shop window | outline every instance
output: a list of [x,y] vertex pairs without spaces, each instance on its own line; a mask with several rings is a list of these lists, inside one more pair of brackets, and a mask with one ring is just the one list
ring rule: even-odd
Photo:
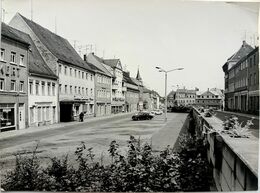
[[13,125],[15,128],[15,116],[14,105],[4,104],[5,105],[0,105],[0,128],[8,127],[12,127]]

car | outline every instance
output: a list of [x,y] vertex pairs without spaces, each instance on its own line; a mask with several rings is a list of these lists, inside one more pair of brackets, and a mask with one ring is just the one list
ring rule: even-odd
[[155,116],[156,112],[155,114],[155,111],[151,111],[150,114],[150,115]]
[[164,113],[160,110],[159,109],[155,110],[155,115],[162,115]]
[[149,114],[151,113],[143,112],[140,112],[136,113],[136,114],[132,116],[132,120],[136,121],[139,120],[150,120],[154,117],[151,115]]

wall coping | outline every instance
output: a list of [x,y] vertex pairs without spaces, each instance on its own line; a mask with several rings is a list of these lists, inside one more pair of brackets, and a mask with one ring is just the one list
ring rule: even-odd
[[[258,164],[259,144],[259,139],[252,135],[248,138],[237,138],[231,137],[227,134],[220,134],[220,135],[229,148],[236,154],[251,171],[257,178],[258,176]],[[214,116],[210,117],[206,117],[195,108],[193,109],[213,128],[219,128],[223,127],[222,124],[224,122]]]

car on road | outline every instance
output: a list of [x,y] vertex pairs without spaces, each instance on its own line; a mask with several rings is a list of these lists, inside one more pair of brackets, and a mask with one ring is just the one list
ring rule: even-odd
[[160,110],[159,109],[155,110],[155,115],[162,115],[164,113]]
[[132,116],[132,120],[136,121],[139,120],[150,120],[154,117],[153,116],[149,114],[151,113],[143,112],[138,112],[138,113]]

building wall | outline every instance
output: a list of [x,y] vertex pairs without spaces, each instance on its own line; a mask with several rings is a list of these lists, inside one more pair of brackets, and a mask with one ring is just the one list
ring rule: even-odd
[[99,116],[110,115],[111,113],[111,77],[105,75],[97,72],[96,71],[95,78],[95,116]]
[[126,112],[132,112],[137,111],[138,104],[139,100],[139,91],[137,90],[135,90],[128,88],[126,94],[126,99],[125,97],[126,105]]
[[178,92],[176,92],[176,100],[178,105],[190,105],[195,104],[195,100],[196,94],[194,93]]
[[[4,55],[1,59],[0,64],[0,82],[1,86],[0,91],[0,117],[1,121],[0,128],[1,130],[14,129],[25,129],[28,125],[28,118],[27,114],[28,102],[28,95],[27,91],[28,83],[27,85],[28,73],[28,47],[13,40],[7,39],[2,36],[1,49],[4,49]],[[15,53],[15,62],[11,62],[11,52]],[[20,62],[20,58],[22,54],[24,56],[22,65]],[[13,90],[11,87],[11,83],[16,86]],[[11,122],[9,116],[11,117],[12,121]]]
[[[28,85],[29,83],[28,90],[29,95],[28,98],[28,110],[29,126],[39,126],[53,124],[58,122],[58,82],[59,81],[50,79],[42,78],[34,76],[29,76]],[[38,86],[38,92],[36,91],[37,89],[37,84]]]

